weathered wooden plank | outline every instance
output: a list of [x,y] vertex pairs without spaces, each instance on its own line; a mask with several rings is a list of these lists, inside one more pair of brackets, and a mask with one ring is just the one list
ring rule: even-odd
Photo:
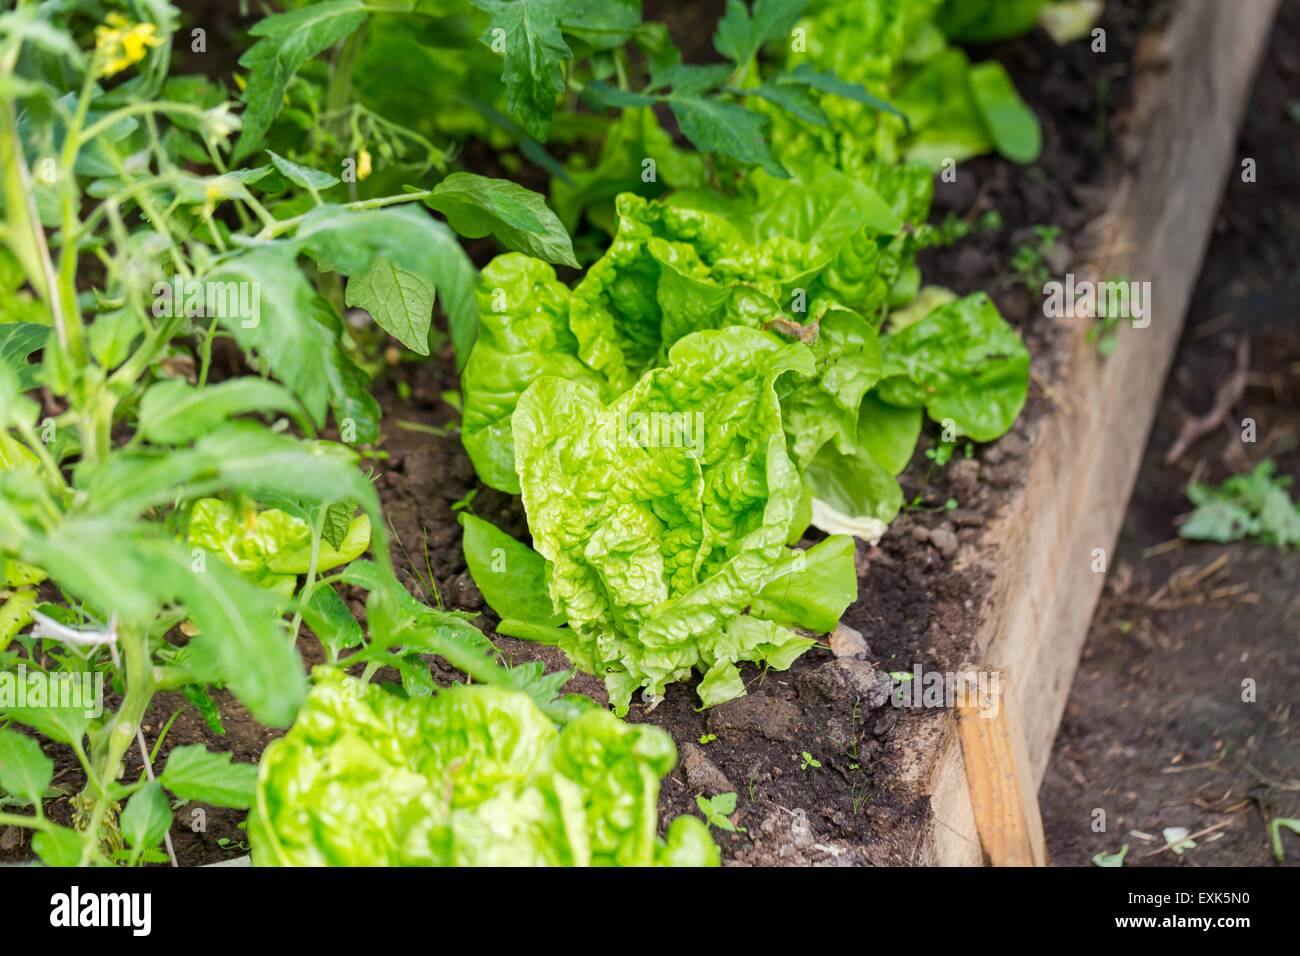
[[964,667],[954,708],[973,817],[985,860],[993,866],[1046,866],[1047,854],[1038,803],[1036,781],[1032,779],[1020,716],[1005,668],[969,668]]
[[[1117,350],[1103,363],[1083,337],[1087,322],[1079,322],[1060,392],[1065,404],[1048,415],[1035,443],[1026,485],[988,531],[984,561],[994,574],[976,647],[976,660],[1009,668],[1025,741],[1030,781],[1040,783],[1105,575],[1094,570],[1095,549],[1102,549],[1107,563],[1117,537],[1167,371],[1171,363],[1229,168],[1235,165],[1236,128],[1277,7],[1277,0],[1181,0],[1165,33],[1140,49],[1132,122],[1143,133],[1110,202],[1111,212],[1098,230],[1098,252],[1083,278],[1097,282],[1120,277],[1151,282],[1150,325],[1123,330]],[[945,866],[981,863],[975,811],[957,732],[932,734],[933,758],[924,777],[933,815],[920,858]]]

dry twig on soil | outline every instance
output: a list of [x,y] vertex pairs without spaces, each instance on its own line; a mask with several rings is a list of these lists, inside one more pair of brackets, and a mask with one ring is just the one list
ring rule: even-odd
[[1188,417],[1183,423],[1176,439],[1165,457],[1165,464],[1175,464],[1192,444],[1214,430],[1225,421],[1233,406],[1239,402],[1244,394],[1249,373],[1249,337],[1243,337],[1238,346],[1234,372],[1218,389],[1213,407],[1204,415]]

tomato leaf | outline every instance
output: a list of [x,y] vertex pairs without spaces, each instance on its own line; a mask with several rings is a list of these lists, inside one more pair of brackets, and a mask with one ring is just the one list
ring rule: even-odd
[[296,163],[268,149],[267,152],[277,170],[292,183],[308,190],[317,191],[329,188],[340,183],[339,179],[331,174]]
[[179,746],[169,754],[165,768],[158,778],[162,785],[182,799],[197,801],[214,806],[247,809],[251,804],[257,777],[257,764],[232,763],[232,754],[209,752],[201,744]]
[[770,174],[780,178],[789,178],[789,174],[776,158],[764,137],[767,118],[738,105],[696,95],[683,95],[675,92],[666,98],[681,127],[682,132],[701,152],[722,154],[746,164],[757,164]]
[[155,780],[147,783],[143,788],[132,795],[122,813],[120,820],[122,834],[132,849],[138,851],[154,848],[161,842],[172,825],[173,817],[171,808],[160,784]]
[[38,741],[14,730],[0,730],[0,787],[9,794],[33,805],[39,804],[52,779],[53,763],[43,752]]
[[244,376],[199,389],[179,380],[169,380],[156,383],[147,390],[141,400],[138,429],[151,442],[178,445],[187,443],[209,432],[229,418],[239,414],[258,411],[283,411],[300,420],[301,412],[291,393],[275,382]]
[[508,180],[491,178],[458,171],[450,175],[435,187],[425,202],[429,207],[443,214],[456,232],[468,238],[480,238],[491,233],[509,249],[526,253],[549,262],[578,267],[569,234],[541,195]]
[[406,270],[382,255],[374,258],[367,272],[349,279],[344,300],[348,306],[364,308],[376,323],[412,350],[422,355],[429,355],[428,337],[431,321],[435,290],[431,282],[419,274]]
[[507,108],[537,140],[544,142],[549,135],[557,96],[564,91],[567,66],[574,56],[563,38],[559,23],[563,18],[580,14],[584,6],[574,0],[473,0],[475,6],[491,14],[489,24],[480,39],[483,44],[504,57],[502,76],[506,89]]
[[356,30],[368,18],[366,7],[358,0],[326,0],[300,9],[267,17],[252,27],[249,34],[262,38],[242,56],[239,63],[250,70],[243,96],[246,108],[243,114],[243,130],[231,161],[236,165],[259,147],[281,107],[287,86],[302,65]]
[[718,52],[742,66],[748,63],[765,43],[789,32],[803,12],[804,0],[755,0],[751,12],[742,0],[727,0],[726,12],[718,24],[713,43]]

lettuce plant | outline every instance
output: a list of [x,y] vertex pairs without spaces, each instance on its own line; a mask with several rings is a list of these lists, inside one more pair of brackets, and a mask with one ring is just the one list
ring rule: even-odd
[[484,483],[515,494],[520,489],[510,416],[524,390],[541,375],[553,375],[587,386],[608,401],[656,366],[682,337],[703,329],[750,328],[781,342],[806,342],[814,360],[811,374],[784,379],[777,388],[790,453],[814,504],[814,523],[827,531],[852,533],[874,542],[903,504],[895,476],[906,465],[919,432],[919,409],[957,434],[990,441],[1010,428],[1027,395],[1028,356],[1022,343],[983,294],[947,303],[901,329],[881,334],[899,264],[916,242],[872,189],[842,174],[828,173],[814,184],[763,179],[758,199],[729,200],[698,192],[648,202],[628,193],[618,200],[620,227],[607,253],[569,290],[545,263],[513,255],[497,257],[482,273],[477,297],[481,334],[463,373],[465,445]]
[[654,726],[624,724],[607,712],[588,707],[558,728],[526,693],[501,687],[454,685],[429,697],[404,699],[378,686],[365,685],[330,667],[317,671],[315,687],[289,734],[269,745],[262,758],[248,830],[254,865],[439,866],[717,866],[720,857],[703,821],[687,815],[675,819],[662,839],[656,835],[659,782],[675,765],[675,750],[669,735]]
[[[556,375],[542,375],[521,395],[512,417],[513,456],[534,543],[542,559],[472,516],[465,519],[467,562],[486,596],[503,619],[500,632],[561,646],[578,668],[602,676],[616,712],[625,713],[634,691],[653,704],[667,685],[700,671],[699,698],[707,707],[745,693],[737,664],[745,660],[783,670],[814,642],[788,625],[826,632],[857,594],[852,549],[842,538],[815,561],[787,562],[786,540],[796,537],[803,494],[799,472],[788,451],[778,392],[783,380],[812,376],[816,369],[813,350],[755,329],[733,327],[691,333],[671,345],[665,364],[651,369],[608,404],[590,384]],[[801,603],[789,600],[789,578],[776,588],[772,583],[795,572],[816,582]]]
[[[649,372],[609,406],[587,387],[558,377],[542,377],[524,393],[513,417],[517,470],[535,547],[550,563],[548,582],[553,601],[573,629],[564,649],[580,668],[603,676],[615,709],[621,713],[638,687],[650,701],[661,697],[665,683],[683,678],[695,667],[705,673],[700,695],[707,705],[742,691],[736,661],[787,663],[811,642],[784,628],[741,620],[740,615],[771,577],[791,527],[800,496],[799,476],[786,450],[776,384],[785,374],[812,374],[810,351],[800,344],[782,345],[760,332],[740,328],[691,334],[671,347],[667,364]],[[630,434],[638,420],[680,422],[690,442]]]

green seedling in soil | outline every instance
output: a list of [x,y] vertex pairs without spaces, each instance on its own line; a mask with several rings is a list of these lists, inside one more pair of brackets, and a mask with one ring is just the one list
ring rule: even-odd
[[822,766],[821,762],[807,751],[803,751],[801,755],[801,770],[808,770],[809,768],[818,769]]
[[[943,510],[953,510],[959,507],[959,502],[952,498],[947,499],[942,506],[931,508],[922,508],[921,503],[924,498],[924,490],[928,485],[935,468],[944,468],[950,462],[958,447],[958,443],[953,441],[942,441],[926,450],[924,456],[929,462],[921,483],[921,490],[908,502],[907,510],[912,511],[918,510],[931,512]],[[968,460],[974,456],[975,449],[973,443],[965,442],[961,444],[964,457]]]
[[1162,834],[1166,842],[1166,847],[1179,856],[1197,846],[1195,840],[1189,838],[1189,830],[1184,827],[1169,827],[1163,829]]
[[1098,853],[1092,857],[1092,861],[1095,866],[1106,868],[1115,868],[1122,867],[1129,850],[1129,844],[1125,843],[1121,847],[1119,851],[1115,853]]
[[1197,508],[1179,528],[1180,538],[1197,541],[1229,542],[1249,540],[1283,549],[1300,546],[1300,507],[1290,496],[1291,477],[1275,475],[1275,464],[1266,458],[1248,475],[1230,476],[1218,488],[1195,480],[1187,487],[1187,497]]
[[728,792],[715,795],[707,798],[701,794],[695,797],[696,806],[704,816],[709,825],[728,832],[746,833],[746,828],[737,826],[728,818],[736,812],[737,796],[735,792]]
[[942,247],[951,246],[971,235],[999,231],[1003,224],[1001,213],[995,210],[987,210],[972,221],[953,212],[949,212],[938,226],[925,225],[919,228],[924,236],[924,230],[933,230],[933,244]]
[[474,500],[477,496],[479,489],[475,488],[469,490],[465,496],[455,502],[451,506],[451,510],[456,511],[467,510],[473,512],[472,504]]
[[1300,818],[1287,818],[1275,817],[1270,821],[1269,831],[1272,850],[1275,860],[1279,863],[1285,862],[1285,852],[1282,842],[1281,831],[1284,827],[1300,835]]
[[249,844],[243,841],[233,841],[228,838],[222,837],[217,840],[217,844],[221,849],[234,852],[242,852],[247,853],[250,848]]
[[700,736],[698,740],[700,745],[706,745],[716,740],[718,735],[710,733],[705,733]]
[[926,450],[925,457],[933,463],[935,467],[942,468],[950,461],[956,448],[956,444],[951,442],[942,442],[938,445]]
[[[1109,314],[1109,296],[1099,296],[1097,303],[1097,314],[1093,319],[1085,336],[1086,340],[1095,346],[1098,356],[1104,359],[1112,355],[1119,343],[1119,330],[1122,322],[1133,318],[1124,310],[1116,314]],[[1114,278],[1107,280],[1107,285],[1126,284],[1130,281],[1126,278]]]
[[1052,278],[1052,271],[1049,264],[1049,258],[1053,248],[1061,238],[1061,227],[1037,225],[1032,228],[1032,235],[1030,239],[1020,244],[1014,252],[1010,263],[1013,280],[1032,291],[1040,291]]
[[424,593],[426,600],[440,610],[444,607],[432,568],[432,561],[429,549],[429,532],[422,525],[421,530],[423,566],[414,561],[393,524],[389,519],[389,530],[393,540],[397,545],[419,589]]
[[850,740],[840,741],[830,737],[831,742],[840,749],[847,761],[847,774],[849,778],[852,797],[853,812],[855,816],[859,814],[870,798],[869,782],[866,774],[861,765],[858,743],[858,711],[861,699],[855,698],[851,709],[850,722]]

